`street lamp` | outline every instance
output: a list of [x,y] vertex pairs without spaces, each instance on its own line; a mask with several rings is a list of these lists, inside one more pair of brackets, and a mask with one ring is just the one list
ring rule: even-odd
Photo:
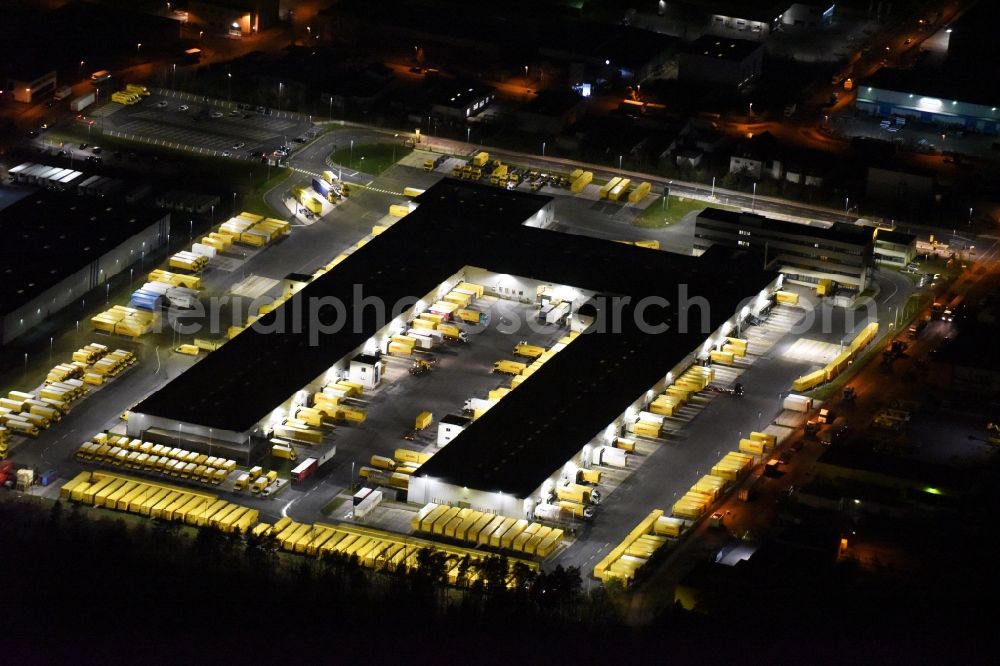
[[528,77],[528,73],[529,67],[530,66],[526,65],[524,67],[525,72],[525,76],[526,78]]
[[349,167],[353,167],[353,147],[354,141],[352,138],[350,141],[349,166]]
[[973,209],[971,206],[969,209],[969,215],[968,222],[971,227],[973,220]]
[[542,157],[545,157],[546,142],[542,142],[542,152],[541,150]]
[[752,202],[751,211],[755,213],[755,199],[756,195],[757,183],[758,182],[754,181],[753,186]]
[[619,155],[619,170],[620,174],[622,170],[623,156],[624,155]]
[[227,72],[227,85],[228,91],[227,100],[231,102],[231,86],[232,76],[231,72]]
[[140,52],[142,44],[141,43],[137,43],[137,58],[140,57]]
[[751,118],[752,116],[752,109],[753,103],[751,102],[749,103],[748,118]]
[[86,61],[82,60],[79,63],[79,76],[82,80],[82,72],[85,62]]
[[399,134],[395,132],[394,136],[393,149],[393,163],[395,163],[396,159],[396,142],[397,144]]
[[282,94],[283,90],[283,83],[279,81],[278,102],[278,108],[280,109],[282,108],[281,103]]
[[716,177],[712,176],[711,192],[711,196],[714,200],[715,185],[716,181]]
[[467,127],[467,143],[470,143],[471,131],[471,127]]
[[849,212],[849,196],[845,196],[845,214]]

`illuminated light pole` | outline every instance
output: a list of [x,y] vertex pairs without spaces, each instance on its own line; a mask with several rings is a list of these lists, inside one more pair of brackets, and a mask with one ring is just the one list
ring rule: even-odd
[[396,161],[396,142],[397,144],[399,134],[395,132],[394,136],[393,149],[393,163],[397,162]]
[[714,193],[715,191],[716,177],[713,176],[712,179],[711,190],[711,194],[710,196],[714,199],[715,195]]
[[751,118],[752,118],[752,109],[753,103],[751,102],[749,103],[748,114],[748,119]]
[[142,44],[141,43],[137,43],[137,58],[139,58]]
[[283,89],[283,83],[279,81],[278,102],[278,108],[281,109],[281,101]]
[[623,157],[623,155],[619,155],[619,173],[623,172],[622,171]]
[[83,76],[83,67],[86,61],[82,60],[79,63],[79,76],[82,80]]
[[971,227],[973,220],[973,209],[971,206],[969,209],[969,213],[968,222]]
[[471,131],[471,127],[467,127],[467,143],[470,143]]
[[350,141],[349,163],[349,167],[353,168],[353,147],[354,141],[352,138]]
[[543,142],[542,145],[542,153],[541,151],[542,157],[545,157],[546,143],[547,142]]
[[755,201],[756,195],[757,183],[756,180],[753,184],[753,189],[752,200],[751,211],[755,213]]
[[845,214],[849,212],[849,196],[845,196]]
[[231,87],[232,75],[230,71],[228,74],[227,72],[227,86],[228,92],[227,97],[227,101],[231,101]]

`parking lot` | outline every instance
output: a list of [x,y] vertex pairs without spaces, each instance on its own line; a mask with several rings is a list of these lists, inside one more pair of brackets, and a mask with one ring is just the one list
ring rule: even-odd
[[106,133],[127,138],[136,138],[166,146],[200,149],[207,153],[237,158],[257,159],[298,138],[305,138],[312,125],[306,116],[256,107],[240,109],[235,104],[167,91],[157,91],[131,107],[112,104],[101,107],[99,117]]

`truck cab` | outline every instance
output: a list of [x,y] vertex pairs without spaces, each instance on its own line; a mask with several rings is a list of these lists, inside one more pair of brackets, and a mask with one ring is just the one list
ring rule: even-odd
[[270,482],[267,476],[260,476],[255,479],[251,488],[252,493],[259,493],[270,484]]
[[234,486],[234,490],[243,490],[247,488],[250,478],[248,473],[241,473],[235,481]]
[[262,467],[258,466],[254,466],[249,470],[248,475],[250,481],[255,481],[263,472]]

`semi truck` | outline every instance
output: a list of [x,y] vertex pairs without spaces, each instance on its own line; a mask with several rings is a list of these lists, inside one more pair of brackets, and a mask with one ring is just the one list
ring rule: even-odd
[[301,482],[303,481],[314,473],[318,466],[318,462],[316,458],[311,457],[306,459],[292,470],[291,473],[292,480],[296,482]]
[[88,107],[94,103],[96,99],[96,93],[91,92],[73,99],[70,103],[70,107],[71,111],[78,112]]

